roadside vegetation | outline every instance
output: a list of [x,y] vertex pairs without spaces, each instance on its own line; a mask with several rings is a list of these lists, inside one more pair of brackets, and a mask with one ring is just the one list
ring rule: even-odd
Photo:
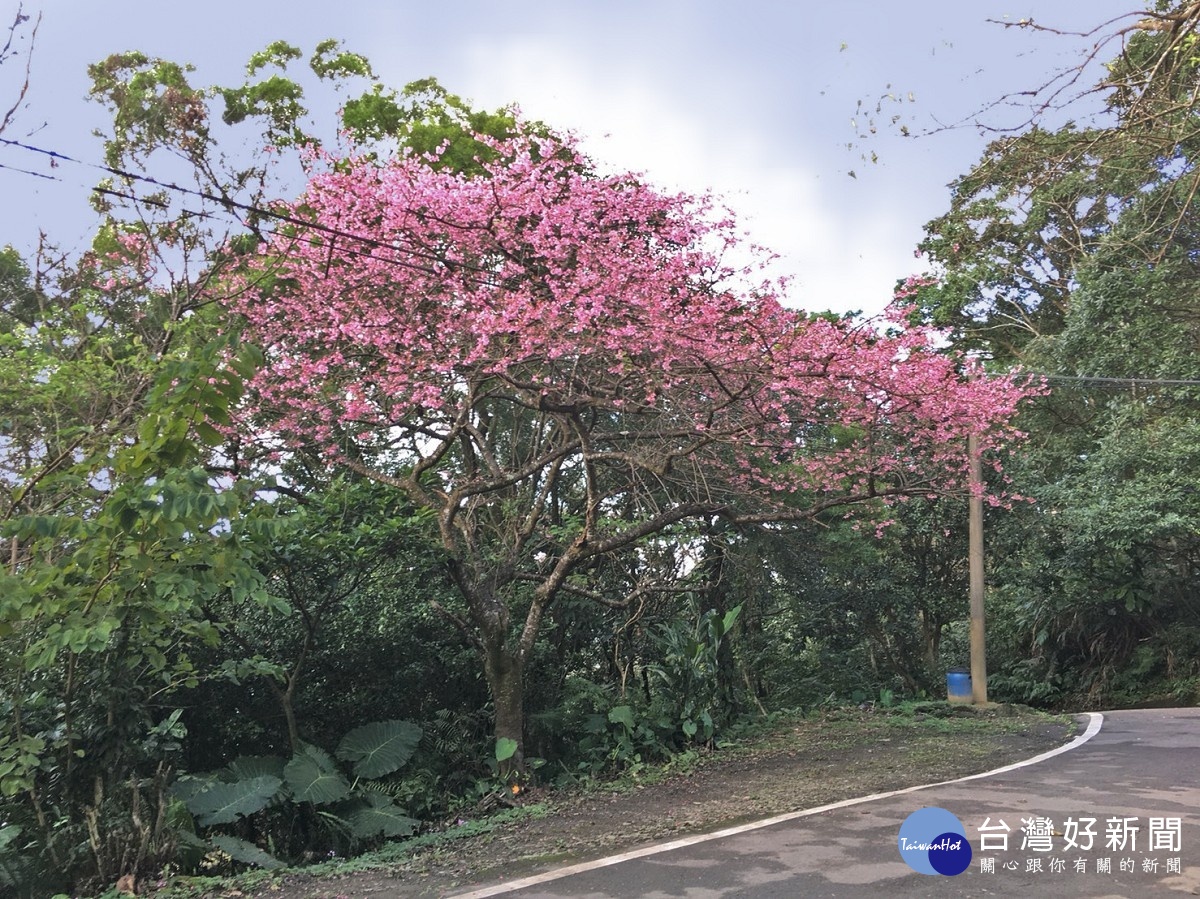
[[360,895],[383,890],[406,896],[431,896],[618,852],[633,847],[880,792],[941,781],[996,768],[1062,745],[1076,731],[1073,719],[1016,706],[952,707],[943,702],[901,703],[885,706],[877,702],[774,715],[736,727],[714,750],[695,749],[675,754],[665,761],[607,777],[582,779],[556,785],[537,783],[517,796],[503,796],[503,788],[473,807],[462,807],[445,821],[432,823],[419,835],[352,858],[334,858],[297,869],[260,870],[229,877],[166,877],[146,888],[159,899],[200,899],[239,893],[292,899]]

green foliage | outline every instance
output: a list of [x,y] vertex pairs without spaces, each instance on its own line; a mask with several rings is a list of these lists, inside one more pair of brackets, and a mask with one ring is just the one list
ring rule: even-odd
[[714,608],[704,612],[694,622],[678,621],[660,625],[656,632],[660,660],[649,666],[651,677],[662,689],[659,705],[668,720],[678,727],[686,741],[712,742],[719,722],[725,717],[725,710],[721,708],[718,673],[720,649],[743,609],[738,605],[721,615]]
[[356,140],[367,143],[397,138],[409,153],[431,156],[431,167],[472,175],[483,172],[481,164],[495,159],[495,151],[477,139],[476,134],[501,139],[512,136],[518,128],[513,110],[503,109],[492,112],[472,109],[463,99],[449,92],[432,77],[411,83],[398,93],[377,84],[359,97],[348,100],[342,113],[343,123]]
[[310,67],[320,78],[346,78],[350,77],[373,78],[374,74],[368,60],[364,57],[353,52],[340,50],[340,44],[336,40],[329,39],[319,42],[310,61]]
[[628,730],[632,730],[635,725],[634,713],[632,707],[624,705],[622,706],[617,706],[609,710],[607,717],[609,723],[620,725]]
[[[205,614],[205,605],[220,595],[237,595],[247,602],[271,602],[253,558],[272,526],[247,515],[254,485],[220,478],[206,467],[258,357],[227,338],[212,338],[211,317],[190,306],[169,289],[98,287],[97,265],[85,259],[56,294],[33,288],[28,271],[7,256],[6,274],[28,289],[0,296],[0,395],[8,417],[5,452],[0,459],[0,533],[7,555],[0,576],[0,818],[21,825],[33,866],[54,878],[116,878],[129,863],[152,867],[172,858],[176,847],[165,817],[164,790],[184,730],[169,697],[209,676],[194,664],[194,652],[218,640],[220,630]],[[106,227],[96,242],[122,278],[145,235]]]
[[285,760],[276,756],[242,756],[229,763],[228,767],[230,772],[238,782],[264,777],[275,778],[282,782],[284,778]]
[[364,725],[347,733],[340,743],[336,753],[338,758],[352,763],[353,774],[357,778],[377,778],[393,772],[408,762],[418,745],[422,732],[418,726],[406,721],[385,721]]
[[0,796],[11,798],[30,789],[33,785],[34,776],[41,764],[42,755],[46,747],[46,741],[42,738],[25,734],[6,733],[0,736]]
[[1018,362],[1051,376],[1052,394],[1026,410],[1024,426],[1031,435],[1029,451],[1008,469],[1015,491],[1037,499],[988,532],[994,572],[992,677],[997,697],[1044,704],[1135,702],[1198,674],[1196,658],[1175,651],[1173,635],[1192,633],[1200,621],[1197,586],[1200,515],[1196,471],[1200,393],[1191,383],[1200,377],[1195,348],[1200,337],[1200,308],[1195,301],[1197,211],[1195,164],[1200,133],[1194,96],[1197,11],[1188,4],[1162,3],[1159,10],[1171,28],[1133,30],[1102,84],[1109,114],[1086,128],[1035,129],[998,141],[957,185],[950,213],[929,224],[925,244],[941,282],[917,296],[917,315],[955,328],[955,345],[979,348],[1001,364]]
[[497,747],[506,752],[506,747],[498,747],[490,732],[490,717],[482,695],[474,702],[457,700],[455,710],[445,708],[437,710],[423,725],[424,735],[421,743],[407,767],[389,780],[389,794],[413,815],[425,819],[443,818],[477,801],[480,795],[479,784],[484,783],[499,787],[498,769],[503,760],[495,758]]
[[254,813],[265,807],[277,793],[283,782],[278,778],[267,775],[262,775],[231,782],[215,781],[187,798],[186,804],[190,812],[197,817],[197,823],[203,827],[229,823],[240,817]]
[[0,828],[0,887],[14,894],[26,886],[30,879],[28,868],[28,861],[19,850],[23,848],[20,839],[22,828],[14,823]]
[[[411,835],[418,824],[386,794],[387,784],[378,780],[399,770],[409,761],[421,737],[421,729],[411,722],[398,720],[368,723],[346,734],[338,746],[336,757],[352,763],[353,782],[326,751],[310,744],[301,744],[290,759],[268,756],[238,758],[219,771],[182,780],[175,791],[201,828],[237,824],[240,836],[219,830],[208,834],[209,844],[226,852],[234,861],[264,867],[279,867],[279,857],[291,858],[331,850],[346,851],[367,840]],[[241,839],[253,833],[256,843]],[[261,849],[262,843],[274,848],[270,853]]]
[[497,762],[505,762],[512,758],[516,753],[519,747],[518,742],[512,738],[502,737],[496,740],[495,752],[494,755]]
[[112,55],[100,63],[89,66],[88,73],[93,82],[92,95],[109,103],[113,113],[113,135],[106,149],[106,164],[118,168],[128,154],[144,152],[163,143],[184,147],[197,154],[208,152],[209,138],[204,91],[192,87],[187,77],[192,68],[136,52]]
[[655,727],[649,718],[638,714],[631,705],[619,705],[609,709],[607,715],[594,715],[589,720],[587,730],[589,738],[584,741],[585,763],[590,774],[607,774],[625,772],[635,776],[650,762],[667,757],[671,751],[669,741],[679,723],[668,719],[659,722],[659,728]]
[[413,833],[418,825],[417,821],[406,814],[404,810],[396,806],[388,796],[375,793],[364,793],[365,804],[359,803],[345,813],[353,837],[360,840],[365,840],[376,837],[396,838],[408,836]]
[[345,798],[350,792],[350,785],[328,754],[316,747],[305,745],[287,764],[284,772],[286,781],[295,799],[321,805]]
[[[187,720],[197,738],[188,742],[188,763],[203,768],[230,752],[290,751],[302,739],[320,745],[335,745],[341,735],[373,717],[424,718],[448,704],[463,680],[462,663],[470,657],[439,625],[427,602],[446,593],[438,557],[427,548],[428,520],[369,482],[335,479],[323,482],[302,473],[293,480],[307,487],[301,499],[281,495],[270,506],[286,527],[258,559],[269,590],[287,604],[282,611],[227,597],[209,605],[213,615],[226,622],[224,645],[212,648],[198,664],[236,669],[238,680],[201,684]],[[227,707],[240,707],[246,714],[233,719],[220,712]],[[397,640],[412,646],[397,658]],[[256,669],[247,657],[260,659]]]
[[[302,51],[278,41],[250,59],[243,84],[198,87],[190,67],[136,52],[115,55],[90,68],[93,98],[111,114],[104,155],[112,168],[154,172],[162,158],[190,165],[206,200],[159,193],[143,204],[120,195],[147,196],[143,186],[115,171],[100,187],[96,239],[79,261],[47,253],[30,263],[9,248],[0,250],[0,548],[0,821],[28,864],[24,880],[47,871],[57,886],[74,890],[163,866],[190,843],[191,815],[165,791],[186,757],[204,771],[235,743],[279,743],[270,700],[290,718],[295,759],[242,759],[193,798],[201,826],[231,828],[224,836],[246,841],[254,827],[277,816],[281,790],[313,800],[293,823],[340,833],[343,843],[410,831],[414,822],[358,781],[381,777],[408,761],[420,732],[407,724],[377,743],[380,724],[348,734],[338,757],[350,763],[355,783],[327,755],[299,743],[298,732],[326,739],[375,716],[381,693],[392,697],[394,718],[483,699],[466,650],[451,641],[427,601],[441,596],[445,573],[418,536],[430,523],[354,484],[329,483],[319,462],[289,459],[309,495],[295,503],[247,477],[247,442],[230,437],[245,385],[262,356],[238,342],[217,304],[231,268],[257,245],[255,215],[246,234],[221,234],[231,200],[252,204],[274,195],[289,152],[342,129],[332,118],[308,122],[306,76],[293,71]],[[424,151],[451,140],[445,165],[470,165],[485,148],[464,139],[471,126],[500,136],[514,125],[509,112],[478,113],[430,80],[401,95],[379,90],[404,108],[401,127],[355,105],[355,124],[391,150],[411,131]],[[326,40],[308,60],[312,75],[342,90],[374,75],[366,59]],[[279,152],[238,161],[220,151],[223,129],[254,124]],[[396,666],[396,637],[421,647]],[[250,848],[228,842],[227,855],[248,858]]]
[[300,102],[304,91],[294,82],[277,74],[252,85],[223,89],[221,95],[225,103],[223,121],[227,124],[237,124],[252,116],[261,116],[268,121],[273,132],[278,134],[277,141],[286,142],[300,139],[304,136],[292,124],[307,112]]
[[233,836],[225,834],[215,834],[210,840],[213,847],[227,854],[235,862],[269,870],[273,870],[285,867],[284,863],[265,852],[253,844]]
[[283,41],[275,41],[267,46],[264,50],[252,54],[246,66],[246,71],[249,76],[255,76],[264,68],[270,65],[285,69],[290,61],[301,58],[303,54],[300,49]]
[[[2,533],[22,547],[31,563],[0,572],[0,628],[7,633],[22,632],[26,671],[52,667],[60,656],[104,653],[119,630],[126,648],[126,664],[160,672],[169,685],[174,677],[190,678],[190,661],[177,653],[181,635],[206,643],[217,635],[200,610],[206,599],[224,591],[265,601],[261,578],[251,563],[248,535],[231,530],[246,500],[248,485],[221,485],[201,465],[213,424],[228,420],[228,405],[241,393],[241,373],[218,365],[225,346],[211,343],[192,358],[165,363],[146,397],[146,407],[131,438],[93,457],[40,478],[38,490],[74,497],[74,504],[60,504],[54,513],[14,515]],[[28,488],[18,488],[13,502],[28,500]]]

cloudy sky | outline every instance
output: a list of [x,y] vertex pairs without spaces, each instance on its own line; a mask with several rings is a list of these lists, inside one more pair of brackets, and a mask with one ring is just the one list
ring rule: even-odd
[[[636,170],[667,190],[714,190],[736,210],[752,239],[781,255],[778,271],[795,277],[791,299],[804,308],[879,311],[897,279],[922,268],[912,254],[924,223],[948,207],[948,184],[977,158],[988,138],[975,127],[938,128],[970,120],[976,111],[1004,94],[1039,87],[1056,71],[1071,66],[1095,40],[1034,33],[1002,24],[1028,19],[1064,30],[1084,31],[1138,7],[1137,0],[844,0],[822,3],[746,0],[739,5],[711,0],[509,0],[505,3],[464,0],[449,4],[376,0],[208,0],[202,3],[171,0],[24,0],[27,13],[42,12],[27,108],[8,134],[79,157],[97,161],[99,113],[86,102],[86,64],[128,48],[196,65],[195,84],[234,82],[250,54],[281,38],[308,51],[329,36],[369,58],[383,81],[394,87],[433,74],[449,89],[488,109],[516,103],[526,115],[578,133],[591,154],[614,168]],[[28,248],[40,228],[68,248],[86,242],[86,172],[56,183],[0,168],[0,242]],[[45,163],[0,146],[0,163],[30,170]],[[993,127],[1020,124],[1022,111],[1001,107],[985,117]],[[0,99],[7,104],[18,69],[0,68]],[[0,0],[0,11],[10,20],[17,4]],[[936,134],[902,137],[899,126]]]

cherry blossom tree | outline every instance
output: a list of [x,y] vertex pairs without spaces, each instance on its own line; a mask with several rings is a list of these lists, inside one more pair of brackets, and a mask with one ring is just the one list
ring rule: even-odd
[[283,452],[306,451],[399,491],[435,517],[450,576],[463,597],[465,612],[445,609],[479,651],[495,706],[496,739],[522,744],[525,670],[547,610],[564,591],[619,604],[658,587],[645,577],[615,600],[592,575],[607,563],[696,520],[721,517],[744,524],[798,520],[909,495],[966,489],[964,438],[974,432],[991,446],[1019,437],[1007,422],[1025,391],[1010,379],[978,377],[969,360],[934,351],[936,335],[919,329],[893,331],[811,317],[783,306],[778,288],[725,261],[741,252],[734,223],[710,198],[662,194],[631,175],[601,176],[569,141],[527,135],[496,142],[481,175],[458,174],[415,153],[384,163],[372,158],[329,159],[286,215],[292,223],[262,245],[230,302],[267,358],[253,385],[255,427]]

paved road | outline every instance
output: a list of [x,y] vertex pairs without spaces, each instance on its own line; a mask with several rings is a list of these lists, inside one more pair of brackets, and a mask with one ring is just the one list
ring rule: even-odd
[[[538,882],[473,890],[460,898],[505,895],[520,899],[627,897],[703,899],[794,897],[884,897],[902,896],[1139,897],[1200,895],[1200,709],[1122,711],[1106,713],[1098,731],[1069,750],[1029,765],[975,778],[827,808],[751,829],[735,829],[720,837],[694,838],[652,848],[530,879]],[[897,851],[900,827],[911,813],[931,805],[948,810],[960,820],[972,849],[972,864],[958,876],[925,875],[911,870]],[[986,848],[979,828],[997,828],[1002,821],[1008,828],[1006,849],[1001,847],[1002,830],[986,830]],[[1087,851],[1087,829],[1096,832]]]

